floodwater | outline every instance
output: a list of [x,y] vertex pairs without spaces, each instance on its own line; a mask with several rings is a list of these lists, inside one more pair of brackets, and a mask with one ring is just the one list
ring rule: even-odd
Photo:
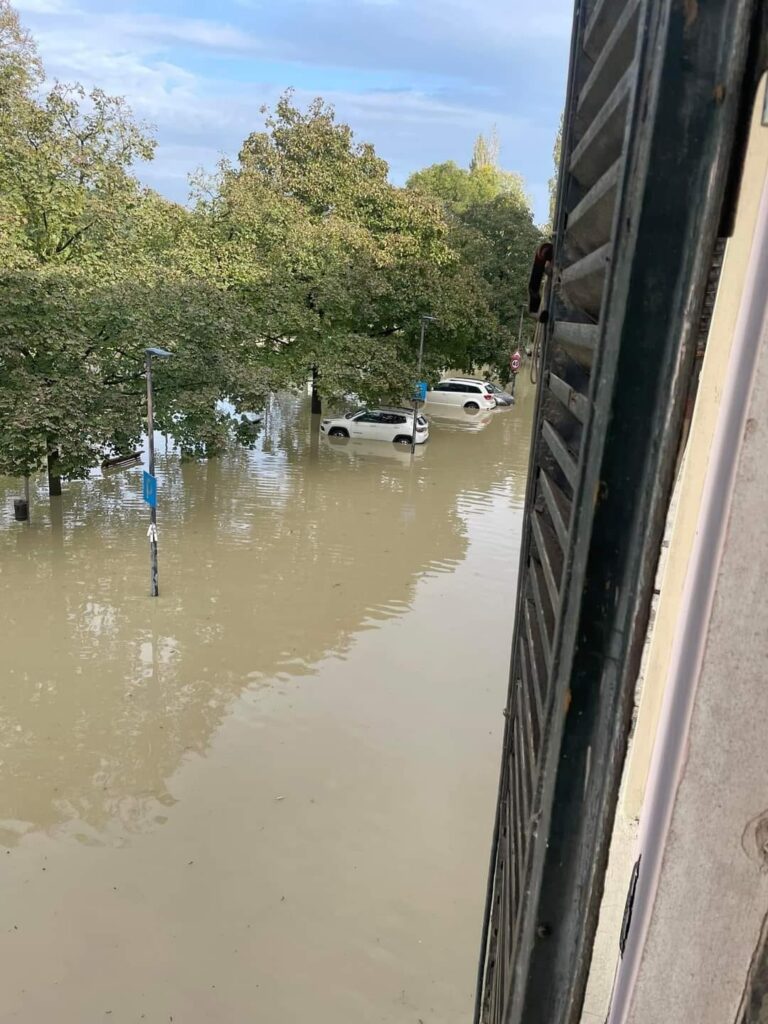
[[19,483],[0,479],[0,619],[3,623],[0,776],[0,1020],[38,1024],[132,1023],[312,1024],[463,1024],[470,1019],[499,759],[533,392],[521,383],[517,407],[474,418],[433,419],[430,442],[414,456],[381,442],[330,441],[316,434],[304,398],[273,398],[255,449],[234,449],[209,462],[183,463],[160,443],[160,599],[150,600],[146,508],[141,502],[141,468],[65,485],[65,495],[50,508],[40,484],[31,525],[14,523],[9,511]]

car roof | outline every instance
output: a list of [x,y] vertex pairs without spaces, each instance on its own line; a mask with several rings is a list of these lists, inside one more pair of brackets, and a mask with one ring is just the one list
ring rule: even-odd
[[[413,409],[405,407],[373,406],[366,406],[358,409],[351,414],[355,416],[365,412],[374,413],[390,413],[408,415],[413,415]],[[421,415],[421,409],[418,414]]]
[[449,382],[456,382],[481,384],[483,385],[492,383],[492,382],[477,378],[461,377],[453,377],[449,378],[446,378],[440,381],[440,383]]

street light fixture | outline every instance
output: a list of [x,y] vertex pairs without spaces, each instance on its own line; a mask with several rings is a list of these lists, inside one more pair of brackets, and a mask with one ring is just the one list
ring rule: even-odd
[[[433,322],[437,322],[437,317],[431,315],[423,314],[421,318],[420,343],[418,357],[417,380],[417,387],[421,379],[423,354],[426,329],[428,323]],[[418,403],[418,398],[414,396],[413,403],[413,422],[411,446],[411,453],[415,454],[416,434]]]
[[152,373],[152,358],[166,359],[174,355],[169,351],[156,347],[149,347],[145,349],[147,389],[147,420],[149,463],[149,475],[151,482],[151,492],[145,491],[145,498],[150,506],[150,523],[148,534],[150,542],[151,596],[155,597],[159,596],[158,579],[157,536],[156,494],[154,438],[154,419]]

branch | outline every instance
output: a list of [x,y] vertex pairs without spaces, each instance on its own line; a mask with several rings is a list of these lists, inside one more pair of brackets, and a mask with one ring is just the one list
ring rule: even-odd
[[95,222],[93,221],[79,229],[64,242],[59,244],[55,250],[55,254],[60,254],[65,250],[79,238],[88,230],[92,227]]

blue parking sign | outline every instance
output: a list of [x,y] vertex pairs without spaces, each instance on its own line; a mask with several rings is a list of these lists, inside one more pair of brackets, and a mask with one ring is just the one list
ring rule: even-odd
[[157,507],[157,480],[155,476],[144,470],[143,477],[143,500],[152,508]]
[[416,395],[415,396],[416,400],[423,402],[427,400],[426,399],[428,388],[428,383],[425,381],[420,381],[417,385]]

